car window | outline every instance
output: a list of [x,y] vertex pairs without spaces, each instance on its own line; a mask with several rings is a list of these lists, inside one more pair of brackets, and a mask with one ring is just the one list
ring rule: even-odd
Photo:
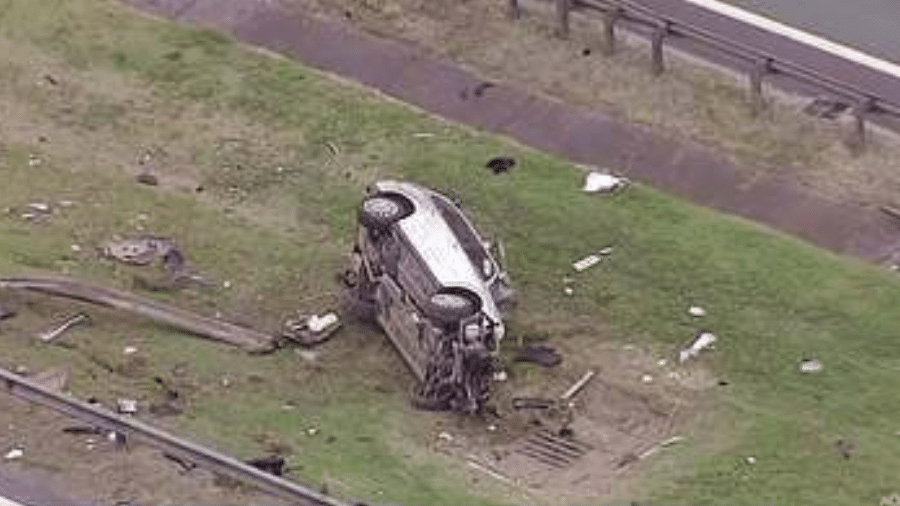
[[460,211],[448,201],[442,197],[434,195],[431,198],[445,221],[451,229],[475,268],[486,281],[494,275],[493,263],[487,254],[481,241],[472,228],[463,217]]

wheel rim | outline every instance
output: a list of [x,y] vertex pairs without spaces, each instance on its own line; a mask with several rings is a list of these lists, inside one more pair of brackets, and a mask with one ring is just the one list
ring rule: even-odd
[[363,205],[363,208],[366,213],[383,218],[389,218],[395,216],[401,212],[400,205],[392,199],[380,198],[373,198],[365,201]]

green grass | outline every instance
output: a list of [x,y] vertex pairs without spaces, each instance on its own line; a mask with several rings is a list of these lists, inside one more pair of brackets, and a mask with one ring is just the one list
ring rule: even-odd
[[[127,287],[134,271],[96,258],[91,249],[114,234],[145,229],[177,238],[194,266],[215,283],[168,298],[189,307],[214,310],[271,330],[292,309],[315,311],[337,302],[333,278],[352,239],[354,208],[364,184],[379,176],[410,178],[456,195],[484,228],[504,239],[512,274],[522,295],[521,318],[548,312],[606,329],[604,335],[666,352],[687,339],[684,310],[695,303],[708,309],[707,325],[721,338],[715,351],[704,356],[702,363],[730,385],[711,390],[686,442],[653,458],[636,499],[663,504],[872,504],[895,491],[900,452],[894,394],[900,387],[895,336],[900,333],[899,288],[893,274],[830,254],[750,223],[692,206],[637,184],[612,199],[580,194],[579,171],[564,161],[469,129],[442,123],[353,86],[337,83],[295,64],[252,52],[221,36],[148,20],[109,0],[10,0],[0,15],[0,41],[38,57],[36,61],[0,60],[24,71],[24,77],[4,76],[0,100],[21,108],[0,133],[0,202],[13,209],[0,217],[0,274],[59,270]],[[73,332],[76,349],[37,346],[28,336],[69,304],[31,299],[35,315],[4,323],[1,350],[4,364],[72,364],[74,392],[109,399],[128,391],[150,400],[156,393],[152,374],[175,380],[187,393],[189,411],[176,424],[178,430],[244,457],[263,451],[261,440],[275,438],[294,449],[290,459],[304,481],[327,484],[336,494],[412,505],[497,503],[506,491],[499,485],[473,484],[460,461],[425,450],[438,417],[410,410],[405,399],[410,379],[382,337],[372,329],[351,325],[310,363],[289,350],[257,358],[128,319],[99,318],[92,332]],[[132,178],[135,153],[145,144],[162,145],[172,166],[159,168],[165,177],[188,165],[205,192],[137,186]],[[560,292],[572,261],[609,244],[615,248],[609,261],[578,275],[579,290],[570,298]],[[146,373],[132,378],[103,371],[96,359],[116,365],[125,342],[137,344],[147,358]],[[64,200],[76,202],[42,223],[27,223],[18,216],[26,204]],[[482,167],[486,158],[502,152],[519,160],[511,173],[496,177]],[[63,94],[32,86],[49,65],[61,75]],[[825,366],[821,374],[798,374],[797,361],[815,355]],[[837,438],[854,439],[858,453],[846,460],[832,448]],[[51,133],[44,144],[22,133],[26,124]],[[40,166],[27,165],[31,153],[41,153]],[[434,138],[413,138],[414,132],[433,132]]]

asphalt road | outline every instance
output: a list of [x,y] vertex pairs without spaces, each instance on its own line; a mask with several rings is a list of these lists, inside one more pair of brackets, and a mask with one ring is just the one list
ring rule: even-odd
[[896,63],[900,63],[900,0],[820,0],[816,1],[780,0],[727,0],[731,4],[809,32],[835,42],[841,43],[875,56]]

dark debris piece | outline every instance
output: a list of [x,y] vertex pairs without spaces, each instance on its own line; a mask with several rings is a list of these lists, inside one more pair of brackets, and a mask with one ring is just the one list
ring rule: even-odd
[[159,182],[158,183],[158,178],[154,175],[150,173],[141,173],[136,177],[136,181],[139,183],[150,186],[157,186]]
[[268,473],[278,476],[282,476],[284,472],[285,460],[283,457],[272,455],[246,461],[247,464]]
[[507,171],[511,168],[515,166],[516,162],[514,158],[508,157],[494,157],[487,162],[486,167],[492,170],[494,174],[499,174]]
[[532,362],[537,363],[545,367],[554,367],[560,364],[562,360],[561,355],[553,348],[549,346],[540,344],[528,344],[523,349],[521,353],[516,357],[516,361],[525,362]]
[[0,320],[3,320],[14,317],[16,315],[16,311],[0,303]]

